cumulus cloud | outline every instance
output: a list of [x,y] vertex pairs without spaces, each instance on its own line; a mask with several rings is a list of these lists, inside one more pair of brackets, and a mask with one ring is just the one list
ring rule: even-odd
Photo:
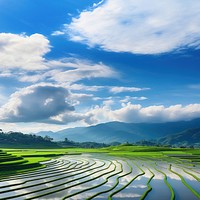
[[[95,121],[91,119],[94,115],[91,113],[81,113],[75,111],[75,106],[79,105],[79,104],[92,99],[94,95],[90,94],[78,93],[73,93],[69,91],[67,87],[62,87],[64,86],[42,83],[23,88],[12,94],[8,102],[1,106],[0,111],[0,121],[3,122],[10,123],[25,122],[23,123],[32,122],[62,125],[79,121],[83,124],[91,124]],[[1,95],[0,98],[1,101]]]
[[44,36],[40,34],[35,34],[28,36],[24,34],[23,34],[22,34],[0,33],[0,68],[6,69],[11,68],[20,68],[24,70],[31,70],[46,69],[47,67],[45,61],[44,55],[50,51],[50,49],[49,40]]
[[76,93],[70,92],[67,87],[43,83],[44,84],[38,84],[23,88],[12,94],[9,100],[0,109],[0,122],[34,122],[54,124],[65,124],[79,122],[82,124],[94,124],[111,121],[119,121],[131,123],[148,122],[168,122],[184,120],[189,120],[200,117],[200,104],[191,104],[184,106],[180,104],[167,107],[163,105],[156,106],[158,105],[144,107],[139,104],[132,104],[130,100],[145,100],[147,97],[132,97],[128,96],[120,100],[122,106],[116,105],[116,99],[111,97],[105,98],[102,102],[101,106],[97,105],[94,105],[89,108],[84,107],[84,109],[75,110],[76,106],[82,103],[87,102],[95,98],[92,94]]
[[153,106],[143,107],[139,104],[132,104],[130,102],[126,103],[122,103],[122,107],[118,109],[112,110],[109,106],[105,105],[101,106],[96,106],[90,110],[87,114],[92,114],[93,116],[93,120],[98,122],[98,123],[110,121],[119,121],[131,123],[148,122],[157,122],[155,123],[164,122],[170,122],[184,120],[191,120],[200,117],[200,104],[190,104],[185,106],[181,105],[173,105],[168,107],[162,106],[164,105],[158,106]]
[[65,25],[65,31],[69,36],[72,41],[82,42],[92,47],[96,45],[107,51],[136,53],[141,54],[158,54],[172,51],[187,47],[199,48],[200,46],[200,1],[198,0],[193,0],[192,2],[185,0],[169,0],[165,1],[149,0],[127,0],[125,4],[123,0],[109,0],[102,2],[98,5],[94,5],[93,9],[85,10],[77,17],[72,19],[71,23]]
[[8,102],[0,108],[0,120],[7,122],[27,122],[48,121],[49,118],[60,114],[67,111],[73,111],[74,107],[67,101],[69,94],[68,90],[62,87],[44,84],[40,84],[36,85],[33,85],[22,89],[18,91],[11,95],[11,97]]

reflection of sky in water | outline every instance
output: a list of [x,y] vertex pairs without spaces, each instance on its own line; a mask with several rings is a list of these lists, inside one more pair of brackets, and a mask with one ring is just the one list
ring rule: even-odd
[[178,164],[180,165],[173,165],[176,166],[178,168],[183,168],[187,171],[197,176],[197,177],[200,176],[200,166],[195,165],[193,166],[185,166],[182,164]]
[[[109,175],[105,175],[95,180],[91,180],[90,182],[81,184],[81,185],[74,186],[64,191],[58,192],[58,193],[46,196],[44,197],[47,199],[52,198],[54,196],[58,197],[59,196],[60,198],[64,196],[68,194],[71,194],[81,190],[83,190],[90,187],[101,183],[102,182],[104,182],[105,178],[111,174],[107,174]],[[90,176],[86,177],[88,178],[82,179],[79,181],[74,182],[70,184],[64,185],[67,187],[71,185],[74,185],[75,183],[79,183],[89,179],[94,178],[99,175],[101,175],[102,171],[101,173],[99,172],[94,175],[89,177]],[[103,173],[105,173],[114,169],[114,166],[112,166],[108,169],[103,171]],[[116,172],[111,172],[114,173]],[[67,190],[67,194],[66,193]]]
[[[117,165],[116,171],[112,172],[97,179],[90,182],[83,184],[87,187],[85,188],[88,188],[92,186],[97,185],[105,181],[107,177],[111,176],[109,175],[113,175],[121,170],[120,169],[118,162],[117,164],[117,162],[113,162]],[[105,184],[104,185],[92,190],[93,192],[93,194],[102,190],[110,188],[115,182],[117,175],[110,178],[109,178],[108,182]],[[98,172],[100,173],[90,176],[93,178],[94,178],[98,175],[101,175],[102,172]],[[109,170],[104,171],[106,172],[110,171],[115,168],[114,167],[114,166],[113,166],[109,168]],[[73,192],[75,191],[73,187],[71,190]]]
[[199,193],[200,193],[200,183],[196,181],[196,179],[190,175],[184,172],[181,168],[173,167],[172,166],[172,170],[179,173],[184,178],[186,182],[187,183],[195,190]]
[[[107,190],[111,188],[115,185],[117,177],[122,175],[126,173],[127,173],[128,168],[126,166],[125,172],[122,172],[108,179],[108,182],[101,186],[97,188],[91,190],[90,192],[90,196],[94,195],[95,193],[99,193],[98,192]],[[117,171],[113,172],[105,177],[105,178],[113,174],[117,174],[115,173],[120,171],[120,166],[117,162],[113,162],[117,165]],[[85,195],[87,194],[88,196],[88,192],[89,191],[85,192]],[[80,195],[79,194],[77,198],[79,198],[82,196]],[[107,196],[109,194],[105,194],[107,198]],[[121,162],[123,163],[122,160]],[[84,193],[82,193],[83,194],[84,196]],[[99,184],[98,182],[97,184]]]
[[[176,196],[176,200],[198,200],[198,198],[184,185],[183,184],[181,181],[180,177],[175,174],[171,172],[167,169],[163,168],[161,168],[161,172],[162,171],[167,174],[167,180],[170,184],[174,190]],[[180,170],[177,171],[180,172]]]
[[[55,194],[52,195],[56,195],[60,197],[61,197],[66,194],[66,191],[77,192],[76,191],[77,186],[74,186],[72,185],[77,184],[84,181],[89,179],[94,178],[97,176],[103,174],[101,173],[106,173],[106,172],[111,170],[114,169],[114,166],[112,166],[108,169],[106,169],[108,165],[108,164],[107,162],[106,166],[105,166],[101,169],[95,169],[91,172],[89,173],[96,172],[98,173],[96,173],[92,176],[88,176],[82,179],[74,181],[70,183],[60,186],[56,187],[56,189],[63,189],[65,188],[63,187],[65,187],[73,186],[72,188],[68,189],[64,191],[59,192]],[[94,180],[89,182],[90,184],[89,188],[92,184],[93,185],[97,184],[99,180],[104,179],[104,176],[100,177],[100,179]],[[55,190],[55,188],[53,189],[48,189],[46,192],[52,191]],[[84,188],[86,187],[84,186],[88,183],[85,183],[80,186]],[[40,192],[37,192],[37,194],[43,194],[44,192],[44,191]],[[61,182],[55,184],[55,185],[58,184],[63,183],[63,181],[59,181]],[[97,171],[101,170],[102,170],[101,172],[97,172]],[[82,174],[82,176],[85,176],[85,174]],[[79,188],[78,190],[80,190]],[[51,194],[50,196],[52,196]]]
[[[141,178],[141,176],[139,177],[133,181],[130,185],[120,192],[113,196],[113,199],[117,199],[120,198],[121,200],[122,196],[124,198],[129,198],[138,199],[138,197],[139,197],[144,193],[147,188],[146,184],[148,180],[149,179],[143,176]],[[128,193],[131,196],[127,196]]]
[[[33,178],[27,179],[28,178],[22,180],[25,181],[26,181],[28,180],[30,181],[23,184],[23,187],[26,186],[27,186],[40,183],[44,183],[47,181],[50,181],[55,179],[56,178],[58,177],[56,176],[55,175],[57,174],[58,176],[58,172],[59,173],[59,179],[60,178],[67,175],[66,171],[63,176],[61,176],[61,175],[60,171],[57,171],[57,172],[54,176],[52,179],[52,177],[50,178],[45,178],[46,176],[43,176],[45,175],[39,177],[39,180],[33,181],[31,181],[30,180],[34,180]],[[10,187],[10,189],[16,189],[21,187],[21,185],[17,185],[17,186]],[[15,181],[12,181],[12,185],[14,182]],[[38,175],[37,178],[38,180]],[[46,186],[45,184],[43,185]],[[48,177],[50,175],[47,176]]]
[[[29,174],[19,175],[15,176],[15,180],[14,181],[17,179],[23,179],[23,181],[25,181],[33,179],[35,177],[39,178],[38,177],[41,179],[42,177],[43,176],[48,174],[51,175],[56,172],[57,173],[59,172],[57,171],[63,170],[69,167],[69,165],[61,166],[57,166],[57,164],[54,168],[52,167],[48,167],[44,169],[35,171],[34,174],[32,171],[32,173],[30,172]],[[38,176],[39,175],[41,176]]]
[[[39,183],[43,183],[42,185],[31,187],[26,189],[22,189],[0,194],[0,199],[5,199],[7,197],[19,194],[24,194],[25,196],[14,198],[18,200],[29,198],[37,195],[42,194],[59,189],[63,189],[65,190],[38,198],[39,200],[44,199],[51,200],[61,199],[65,196],[86,189],[104,182],[110,175],[120,172],[120,173],[109,178],[106,184],[74,196],[67,199],[72,199],[76,200],[81,199],[85,199],[99,192],[111,188],[115,185],[117,177],[130,172],[130,168],[123,159],[103,154],[83,154],[80,156],[63,156],[56,160],[47,161],[47,168],[38,170],[27,174],[15,176],[10,180],[0,181],[0,187],[7,186],[6,188],[0,188],[0,191],[8,190],[10,188],[16,189],[21,187]],[[113,199],[127,200],[128,199],[139,199],[143,193],[148,189],[146,184],[148,180],[152,175],[146,167],[149,167],[151,171],[155,174],[155,176],[150,183],[153,189],[147,196],[145,200],[156,200],[162,193],[162,200],[170,199],[170,193],[169,189],[164,182],[164,175],[153,168],[155,167],[167,174],[168,181],[173,187],[176,194],[176,200],[196,200],[197,198],[193,195],[189,189],[184,186],[178,176],[168,170],[169,164],[166,160],[156,160],[152,159],[147,161],[146,158],[140,158],[138,159],[134,158],[133,162],[127,159],[126,160],[133,169],[132,173],[123,177],[119,178],[119,183],[112,191],[98,196],[93,199],[107,199],[108,195],[124,186],[126,184],[133,180],[131,179],[141,172],[137,165],[142,168],[145,172],[144,176],[140,176],[136,179],[128,186],[123,190],[113,196]],[[184,166],[184,164],[175,164],[171,162],[172,164],[172,169],[182,175],[187,183],[191,185],[197,192],[200,192],[200,183],[195,180],[192,176],[184,172],[179,166],[183,167],[189,172],[199,177],[199,168],[196,166]],[[109,166],[110,161],[107,160],[112,160],[112,162],[116,164],[116,171],[112,172],[108,171],[114,169],[114,165],[110,166],[109,169],[105,169]],[[84,184],[83,181],[95,178],[95,177],[100,176],[100,177]],[[123,166],[123,172],[121,172],[120,164],[115,161],[118,160]],[[43,188],[48,190],[37,192],[36,190]],[[50,187],[58,185],[59,184],[64,184],[52,189]],[[15,186],[9,187],[12,184],[20,184]],[[22,184],[23,182],[31,179],[29,182]],[[103,167],[102,159],[106,163]],[[109,172],[108,174],[99,176],[103,173],[105,173]],[[73,182],[65,184],[68,180]],[[78,184],[81,183],[81,185],[73,186],[74,184]],[[32,194],[26,195],[29,192],[33,192]],[[58,178],[63,178],[60,180],[54,180]],[[71,177],[65,177],[70,175],[74,175]],[[92,172],[96,172],[95,174],[91,175]],[[103,171],[99,172],[97,171],[104,169]],[[93,169],[98,166],[100,168]],[[78,180],[73,179],[83,178]],[[49,183],[46,181],[52,181]],[[70,187],[67,189],[64,187]],[[88,177],[81,178],[85,176]],[[33,180],[38,179],[40,180]]]
[[162,200],[169,200],[171,196],[170,190],[169,189],[165,183],[164,180],[164,176],[163,174],[156,171],[155,169],[151,168],[150,170],[155,174],[154,178],[151,180],[150,184],[152,188],[151,192],[146,196],[145,200],[154,200],[158,198],[158,197],[162,195]]

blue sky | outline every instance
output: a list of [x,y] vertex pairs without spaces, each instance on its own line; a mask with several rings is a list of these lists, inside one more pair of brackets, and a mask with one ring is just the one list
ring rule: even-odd
[[125,5],[124,0],[76,0],[61,0],[57,1],[51,0],[0,0],[0,7],[0,126],[4,131],[15,130],[25,132],[34,132],[42,130],[58,130],[69,127],[86,126],[109,121],[138,122],[163,122],[185,120],[190,120],[200,116],[200,0],[167,0],[160,2],[156,0],[127,0]]

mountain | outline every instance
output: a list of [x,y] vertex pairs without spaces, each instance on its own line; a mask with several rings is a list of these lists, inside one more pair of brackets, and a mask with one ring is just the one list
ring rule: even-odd
[[73,141],[78,142],[84,142],[88,141],[101,143],[120,142],[134,142],[142,140],[146,140],[157,139],[163,137],[183,131],[187,129],[194,128],[200,128],[200,118],[195,120],[187,121],[172,122],[164,123],[132,123],[114,122],[110,122],[87,127],[81,127],[65,129],[57,132],[40,132],[35,134],[43,136],[47,135],[51,137],[56,141],[60,141],[66,138]]
[[158,140],[159,143],[167,145],[173,145],[184,146],[188,146],[193,145],[200,146],[200,128],[193,128],[195,129],[190,129],[183,131],[179,133],[173,134],[162,138]]

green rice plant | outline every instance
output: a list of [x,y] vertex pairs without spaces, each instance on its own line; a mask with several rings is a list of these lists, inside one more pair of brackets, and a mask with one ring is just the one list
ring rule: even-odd
[[[45,171],[41,173],[36,173],[38,174],[33,173],[34,175],[32,176],[28,174],[27,175],[23,174],[22,176],[15,176],[15,178],[11,179],[6,179],[3,181],[15,180],[19,178],[23,178],[21,179],[28,177],[28,178],[33,177],[35,177],[36,175],[37,178],[30,179],[26,181],[20,182],[21,183],[10,184],[6,186],[1,186],[0,189],[8,187],[10,188],[11,187],[20,185],[19,186],[21,186],[23,184],[33,181],[41,180],[40,176],[44,174],[43,173],[47,174],[51,174],[52,175],[48,176],[47,176],[44,178],[56,177],[54,176],[58,174],[54,174],[53,175],[50,171],[49,173],[49,169],[47,167],[46,171]],[[66,175],[66,171],[69,171],[68,167],[69,169],[72,165],[74,167],[73,165],[77,163],[70,163],[65,169],[64,175],[65,173]],[[6,191],[0,191],[0,193],[3,193],[8,192],[13,190],[8,190]],[[20,189],[24,188],[25,187],[21,187]],[[58,173],[58,171],[59,170],[54,170],[57,171],[57,172]]]
[[159,170],[155,167],[154,168],[155,170],[163,174],[164,176],[164,181],[167,186],[170,190],[171,194],[170,200],[174,200],[175,199],[175,195],[174,190],[167,180],[167,176],[163,171]]
[[[23,170],[25,171],[19,170],[21,171],[16,171],[12,176],[12,174],[8,176],[2,177],[2,181],[14,180],[17,178],[15,177],[20,178],[24,178],[29,177],[29,178],[33,176],[37,176],[41,174],[39,173],[46,172],[47,168],[46,170],[46,166],[45,164],[41,164],[41,166],[33,169],[32,168],[28,169]],[[51,173],[52,171],[52,167],[50,168],[48,168],[48,173]],[[52,166],[55,167],[55,166],[56,165]],[[53,170],[56,171],[56,169]],[[61,166],[60,164],[59,166]],[[56,167],[58,167],[57,165]]]
[[[37,183],[39,184],[32,185],[21,187],[17,189],[18,188],[5,190],[4,191],[0,191],[0,194],[3,193],[14,191],[18,190],[25,189],[32,187],[38,186],[43,184],[45,183]],[[35,179],[30,179],[26,181],[22,182],[18,184],[8,185],[7,187],[20,185],[21,186],[23,184],[33,181],[39,180],[41,179],[40,177]],[[60,178],[55,179],[50,181],[45,182],[48,183],[58,180],[60,180]],[[55,173],[54,175],[44,177],[46,178],[55,177]],[[73,170],[75,171],[71,171],[74,172],[78,170]],[[69,171],[69,169],[68,169],[65,171]],[[66,174],[66,172],[65,172],[62,174]],[[71,165],[74,164],[73,162]],[[75,167],[73,166],[74,167],[70,169],[72,169]],[[85,167],[88,168],[88,167],[89,166]],[[61,175],[60,172],[59,175]],[[70,176],[69,176],[67,177],[72,177]]]
[[[57,187],[62,186],[66,184],[70,183],[74,181],[79,180],[83,178],[85,178],[89,175],[86,175],[82,176],[82,177],[67,181],[60,184],[55,185],[57,186],[52,186],[47,188],[43,188],[35,191],[31,191],[27,193],[23,194],[16,195],[8,197],[7,199],[20,197],[26,195],[32,194],[36,192],[39,192],[44,191],[49,189],[53,189]],[[49,181],[45,183],[48,183],[49,183],[54,181],[61,180],[65,178],[69,178],[70,177],[75,176],[74,173],[73,175],[69,175],[65,177],[54,179],[56,180]],[[91,175],[92,175],[101,171],[107,170],[110,166],[113,163],[109,163],[111,164],[106,167],[107,168],[101,169],[90,174]],[[89,169],[85,171],[86,172],[99,168],[100,168],[106,164],[104,163],[100,166],[99,166]],[[37,186],[39,185],[43,185],[44,183],[37,183],[39,184],[31,185],[29,186],[31,187]],[[54,191],[50,192],[49,192],[39,196],[43,196],[54,193]],[[54,190],[57,191],[61,191],[64,189],[60,189],[58,190]],[[79,174],[81,174],[84,172],[80,172]],[[26,189],[28,187],[27,185]],[[23,190],[25,188],[24,186]],[[21,187],[20,189],[22,189]],[[78,173],[76,174],[77,175]]]
[[37,175],[37,171],[34,169],[40,170],[44,170],[46,166],[44,164],[35,162],[31,163],[27,162],[26,165],[27,166],[31,165],[29,164],[34,165],[39,165],[40,167],[32,169],[31,167],[29,168],[27,168],[23,170],[15,171],[15,173],[13,174],[8,175],[10,176],[6,176],[2,179],[6,181],[7,180],[12,180],[16,179],[16,176],[20,178],[20,177],[24,177],[26,176],[31,177],[33,173],[36,173]]
[[200,182],[200,178],[199,178],[195,175],[187,171],[183,168],[181,169],[186,173],[190,175],[194,178],[199,182]]
[[[61,184],[59,184],[55,186],[51,187],[38,190],[35,192],[47,190],[51,188],[52,189],[59,186],[65,185],[71,182],[75,182],[74,181],[82,179],[95,174],[99,172],[101,172],[110,168],[111,165],[114,165],[115,166],[114,169],[101,174],[91,179],[86,180],[70,186],[64,187],[60,189],[55,190],[50,192],[44,193],[40,195],[28,198],[25,198],[28,200],[38,198],[51,194],[65,190],[70,188],[73,187],[89,182],[99,178],[104,175],[106,175],[115,171],[116,167],[116,165],[112,162],[110,162],[110,163],[106,168],[98,170],[98,171],[93,172],[89,175],[84,175],[83,177],[71,180]],[[30,192],[25,195],[30,194],[34,192]],[[20,196],[22,196],[21,194]]]
[[[103,185],[107,183],[110,178],[116,175],[121,173],[122,171],[123,173],[123,169],[122,164],[117,161],[116,162],[120,164],[120,171],[116,172],[115,173],[110,175],[107,177],[106,177],[105,181],[92,187],[87,188],[83,190],[77,192],[66,196],[63,199],[63,200],[68,198],[79,194],[90,190],[94,189]],[[100,194],[102,194],[110,191],[115,188],[118,184],[119,182],[119,178],[123,176],[122,174],[122,176],[118,176],[116,180],[116,182],[113,187],[111,187],[108,189],[95,194],[94,196],[87,198],[87,200],[91,199],[99,195]],[[115,166],[115,171],[116,169],[116,164]]]
[[140,176],[141,176],[145,174],[145,171],[135,163],[133,161],[133,164],[139,168],[142,172],[138,174],[134,177],[126,184],[122,187],[115,191],[109,195],[108,199],[111,200],[113,196],[121,191],[130,185],[134,180]]
[[[114,189],[119,183],[119,179],[132,173],[132,166],[131,166],[126,162],[128,161],[125,161],[128,165],[130,167],[130,171],[125,174],[122,175],[117,177],[116,182],[113,187],[110,187],[109,189],[102,191],[99,192],[88,198],[86,199],[89,200],[101,194],[106,193]],[[117,161],[120,165],[121,171],[120,169],[119,173],[123,172],[123,168],[122,164]],[[108,177],[107,177],[105,182],[104,183],[104,184],[108,182]]]
[[148,188],[141,197],[140,200],[144,200],[145,198],[152,189],[151,185],[150,184],[151,181],[155,175],[149,168],[147,168],[150,172],[152,175],[149,179],[147,183],[147,186]]
[[183,177],[183,176],[176,172],[171,169],[172,165],[170,163],[169,167],[169,171],[170,171],[180,177],[181,180],[184,185],[197,197],[200,198],[200,194],[195,190],[187,183]]
[[[140,176],[144,175],[145,173],[137,164],[136,166],[143,172],[141,173],[140,173],[134,177],[126,184],[122,187],[115,191],[109,195],[108,199],[111,200],[113,196],[121,191],[130,185],[134,180]],[[130,164],[131,168],[132,168],[132,167]]]

